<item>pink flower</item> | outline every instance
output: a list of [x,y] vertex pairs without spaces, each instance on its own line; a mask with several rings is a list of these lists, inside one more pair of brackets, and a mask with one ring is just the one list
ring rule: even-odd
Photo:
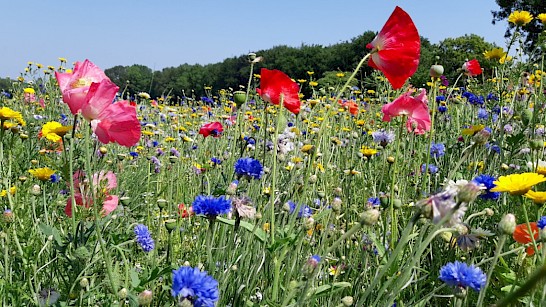
[[428,102],[426,94],[426,90],[422,89],[419,95],[415,97],[411,95],[413,91],[409,91],[403,94],[392,102],[383,106],[382,111],[384,115],[382,120],[385,121],[390,122],[391,118],[397,116],[404,115],[408,116],[406,124],[408,131],[417,134],[423,134],[431,128],[431,121],[427,104]]
[[482,74],[483,71],[478,61],[479,60],[474,59],[464,63],[462,67],[465,72],[468,76],[473,77]]
[[[85,207],[86,208],[90,208],[93,204],[93,194],[95,194],[98,199],[102,200],[102,213],[104,216],[109,214],[117,208],[119,201],[118,196],[109,194],[111,190],[115,189],[117,186],[117,179],[115,174],[110,171],[106,172],[102,171],[94,174],[92,180],[94,193],[92,193],[89,183],[89,180],[84,178],[85,175],[82,171],[78,170],[73,175],[75,193],[74,194],[76,205]],[[70,217],[72,216],[72,199],[70,196],[65,207],[65,214]]]
[[75,66],[72,73],[62,73],[56,72],[55,75],[63,96],[63,101],[69,105],[72,114],[77,114],[81,109],[86,100],[87,94],[92,83],[99,83],[103,80],[109,80],[103,71],[87,59],[83,62],[76,62]]
[[402,87],[408,78],[414,74],[418,67],[420,55],[420,38],[417,30],[410,16],[403,10],[397,6],[377,36],[365,47],[373,49],[368,62],[369,66],[382,71],[385,76],[389,81],[394,89],[398,89]]

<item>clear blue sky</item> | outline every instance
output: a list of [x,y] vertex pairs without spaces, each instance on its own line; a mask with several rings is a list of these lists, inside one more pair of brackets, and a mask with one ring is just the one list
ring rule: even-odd
[[70,63],[88,58],[103,69],[118,65],[143,64],[155,70],[185,64],[204,64],[220,62],[224,59],[279,45],[299,46],[303,43],[329,45],[350,39],[368,30],[379,31],[396,5],[407,11],[414,21],[421,36],[428,38],[434,44],[445,38],[474,33],[505,48],[504,34],[506,22],[491,25],[491,11],[499,9],[494,0],[459,0],[455,1],[409,0],[400,1],[388,0],[340,0],[334,1],[316,0],[312,1],[285,0],[255,1],[233,0],[158,0],[154,1],[134,0],[99,0],[89,1],[67,0],[26,0],[22,1],[11,1],[3,6],[0,48],[0,77],[16,77],[24,70],[28,61],[57,66],[59,57],[64,57]]

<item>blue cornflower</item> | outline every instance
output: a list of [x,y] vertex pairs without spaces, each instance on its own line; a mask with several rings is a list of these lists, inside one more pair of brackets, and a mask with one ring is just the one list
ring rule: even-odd
[[139,156],[140,155],[136,152],[133,151],[129,153],[133,158],[135,158]]
[[496,181],[496,178],[485,174],[481,174],[472,180],[473,181],[478,185],[482,185],[487,189],[482,191],[482,193],[479,197],[483,199],[488,199],[495,200],[499,198],[501,193],[499,192],[491,192],[490,190],[495,187],[494,181]]
[[540,229],[544,229],[542,228],[546,227],[546,216],[543,216],[538,220],[537,225]]
[[486,276],[480,268],[457,261],[453,263],[449,263],[444,266],[440,269],[440,274],[439,279],[446,283],[448,285],[456,287],[460,287],[467,288],[469,287],[479,292],[486,282]]
[[60,181],[60,175],[56,174],[52,174],[50,177],[50,181],[53,183],[56,183]]
[[445,113],[447,111],[447,107],[443,105],[441,105],[438,107],[438,111],[441,113]]
[[436,102],[438,102],[445,101],[446,99],[446,97],[442,95],[440,95],[436,97]]
[[222,162],[222,160],[218,158],[214,157],[213,157],[209,160],[215,165],[220,165]]
[[214,104],[214,102],[211,98],[207,97],[201,97],[201,99],[204,103],[209,104]]
[[431,146],[430,151],[430,155],[431,153],[432,157],[437,158],[445,155],[445,145],[441,143],[432,143]]
[[234,165],[235,169],[235,173],[239,176],[244,176],[255,179],[260,179],[263,173],[263,167],[259,161],[249,157],[244,158],[239,158]]
[[148,226],[142,225],[144,224],[139,224],[135,226],[134,231],[136,238],[137,243],[140,245],[144,252],[149,252],[153,250],[155,246],[155,243],[147,227]]
[[373,207],[381,206],[380,205],[381,203],[379,198],[375,197],[369,197],[367,200],[367,204]]
[[213,196],[198,195],[192,204],[192,207],[195,214],[200,214],[208,216],[215,216],[229,213],[231,206],[231,199],[226,199],[223,195],[217,198]]
[[486,143],[485,145],[486,149],[487,149],[496,153],[500,153],[501,149],[500,146],[497,145],[492,143]]
[[[436,174],[439,170],[439,168],[433,164],[429,164],[428,167],[428,172],[431,174]],[[426,169],[426,164],[422,164],[421,167],[421,172],[424,173]]]
[[[309,206],[301,204],[300,207],[298,214],[298,218],[304,217],[306,218],[311,217],[313,213],[311,208]],[[289,209],[290,214],[294,213],[298,205],[295,203],[291,201],[288,201]]]
[[395,136],[393,132],[383,130],[380,130],[372,132],[373,141],[378,144],[379,144],[384,147],[388,144],[393,142],[395,138]]
[[496,97],[493,93],[489,93],[487,96],[487,100],[499,101],[497,100],[499,100],[498,97]]
[[477,115],[478,119],[487,120],[489,115],[488,114],[487,110],[484,108],[479,108],[478,113],[477,111]]
[[214,307],[216,302],[219,298],[218,282],[213,277],[209,275],[205,271],[201,272],[198,268],[194,268],[187,266],[182,266],[177,270],[173,270],[172,281],[173,279],[171,294],[181,302],[187,298],[196,307],[204,306],[207,307],[209,306]]

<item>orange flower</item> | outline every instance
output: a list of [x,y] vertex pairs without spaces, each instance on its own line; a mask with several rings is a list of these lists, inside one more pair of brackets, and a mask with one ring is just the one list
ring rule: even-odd
[[[528,225],[525,223],[516,226],[515,230],[513,233],[513,237],[515,241],[519,243],[524,244],[532,243],[533,241],[529,233]],[[531,231],[533,235],[535,242],[539,237],[539,230],[536,222],[531,222],[530,225]],[[535,251],[533,245],[526,248],[526,253],[530,256],[534,255]],[[537,248],[541,248],[538,245]]]

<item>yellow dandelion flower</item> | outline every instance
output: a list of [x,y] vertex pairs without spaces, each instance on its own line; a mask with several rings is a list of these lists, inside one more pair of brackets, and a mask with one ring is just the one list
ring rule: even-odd
[[181,139],[185,142],[193,142],[193,141],[190,137],[186,136],[185,136]]
[[315,147],[313,146],[315,145],[307,144],[303,146],[302,145],[301,151],[304,153],[308,154],[312,153]]
[[484,57],[488,60],[499,60],[505,56],[506,56],[507,53],[502,49],[504,48],[494,48],[494,49],[487,51],[483,53]]
[[309,84],[309,85],[313,87],[318,86],[318,82],[314,81],[310,81]]
[[24,93],[31,94],[35,94],[35,90],[32,88],[26,88],[22,91],[24,91]]
[[375,149],[373,149],[365,146],[361,146],[363,147],[359,150],[364,156],[369,157],[376,155],[379,152]]
[[514,11],[509,15],[508,20],[509,22],[514,24],[518,26],[523,26],[527,24],[533,20],[533,16],[530,12],[526,11]]
[[69,132],[72,128],[72,126],[64,126],[60,123],[55,121],[50,121],[52,122],[48,122],[42,126],[42,131],[41,129],[42,136],[53,142],[59,142],[64,135]]
[[170,142],[174,142],[176,139],[172,137],[166,137],[164,141],[168,143]]
[[497,186],[493,188],[489,191],[496,192],[508,192],[512,195],[523,195],[527,193],[533,186],[539,183],[546,181],[546,179],[543,175],[535,173],[522,173],[520,174],[513,174],[505,176],[501,176],[493,183]]
[[316,169],[320,171],[322,173],[326,172],[325,171],[325,169],[322,163],[315,163],[316,165],[315,164]]
[[544,25],[546,24],[546,13],[542,13],[538,14],[536,18]]
[[42,181],[46,181],[50,180],[50,178],[55,172],[55,171],[47,167],[43,167],[45,168],[31,169],[30,168],[29,173],[36,178]]
[[546,192],[536,191],[530,190],[525,194],[524,195],[525,197],[530,199],[536,204],[542,204],[546,203]]
[[339,72],[341,73],[337,73],[336,76],[340,78],[344,77],[345,75],[346,74]]

